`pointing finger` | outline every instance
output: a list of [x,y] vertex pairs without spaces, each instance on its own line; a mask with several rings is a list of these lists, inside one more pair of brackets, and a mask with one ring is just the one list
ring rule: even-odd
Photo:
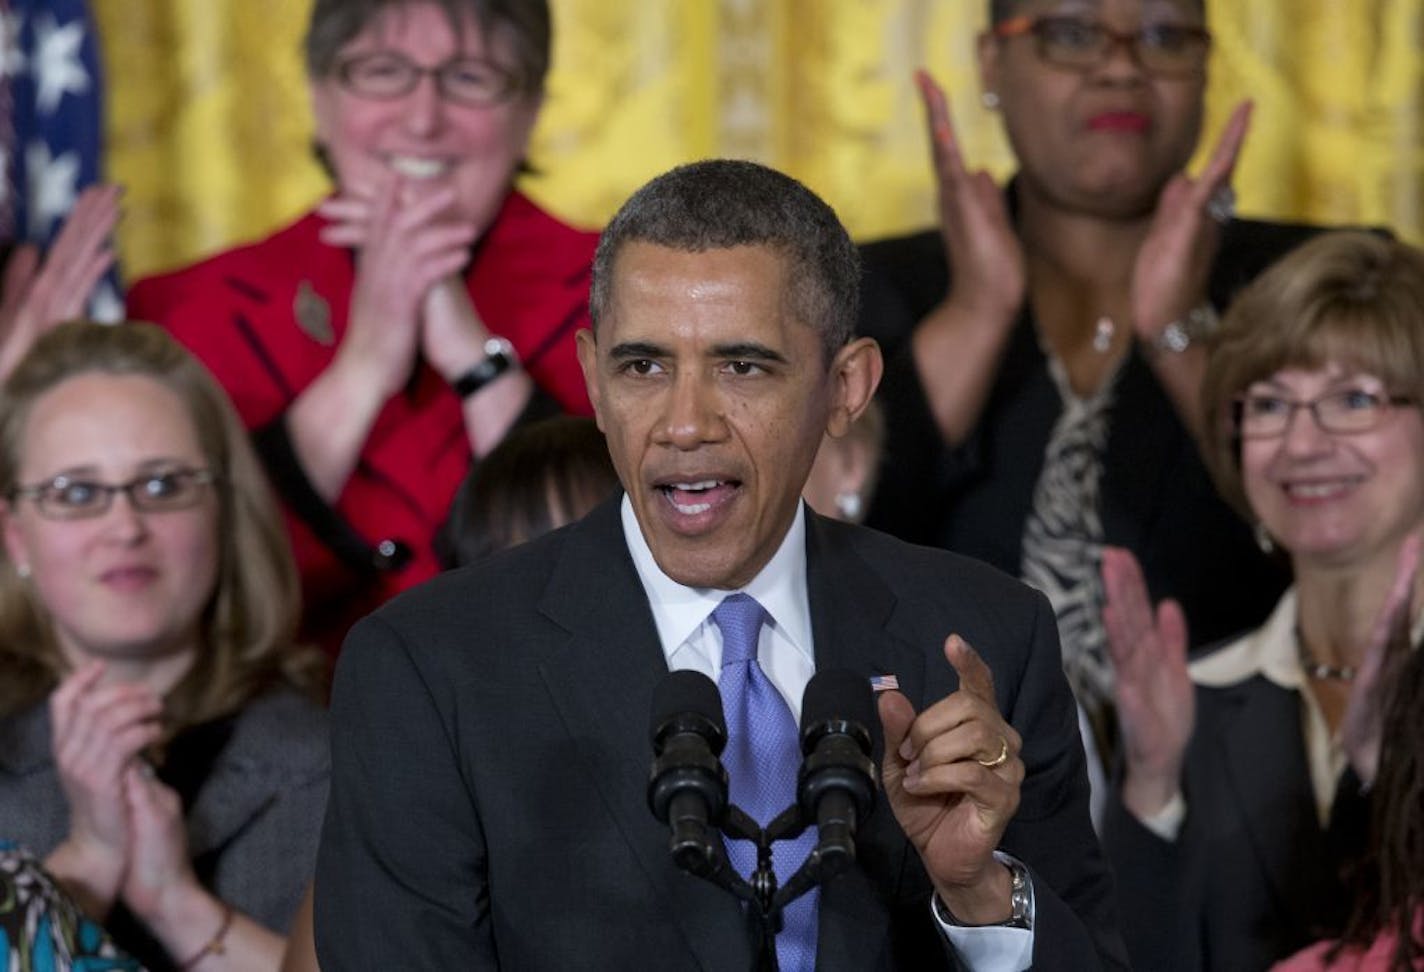
[[945,641],[944,650],[946,658],[959,676],[961,689],[984,700],[997,707],[992,671],[973,648],[963,638],[956,634],[951,634]]

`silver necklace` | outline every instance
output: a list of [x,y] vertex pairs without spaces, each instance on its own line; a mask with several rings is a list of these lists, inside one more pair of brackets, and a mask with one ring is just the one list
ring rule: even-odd
[[1312,680],[1351,682],[1356,678],[1357,668],[1351,665],[1333,665],[1316,661],[1309,654],[1298,626],[1296,632],[1299,660],[1305,675]]
[[1109,315],[1101,315],[1096,322],[1092,344],[1095,351],[1101,354],[1105,354],[1110,351],[1116,330],[1116,324]]

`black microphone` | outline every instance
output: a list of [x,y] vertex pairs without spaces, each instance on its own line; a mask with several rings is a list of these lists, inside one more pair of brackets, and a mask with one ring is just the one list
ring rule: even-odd
[[798,802],[806,821],[814,820],[818,828],[818,843],[813,855],[818,858],[819,879],[823,881],[855,864],[855,837],[859,822],[873,810],[876,792],[875,765],[870,757],[871,737],[868,729],[876,715],[869,680],[845,670],[816,671],[802,696],[801,743],[805,758],[798,776]]
[[698,876],[710,876],[723,867],[724,860],[718,828],[728,807],[728,776],[718,757],[725,746],[727,736],[720,694],[715,683],[702,673],[680,669],[667,675],[654,691],[650,733],[654,752],[647,801],[657,819],[671,826],[671,852],[678,866]]

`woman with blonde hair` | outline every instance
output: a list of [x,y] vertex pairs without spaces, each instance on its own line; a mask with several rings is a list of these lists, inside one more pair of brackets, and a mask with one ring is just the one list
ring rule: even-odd
[[0,389],[0,516],[5,542],[0,565],[0,816],[6,836],[26,845],[90,915],[103,920],[119,944],[152,968],[276,968],[286,928],[312,872],[328,777],[324,711],[313,698],[320,680],[314,654],[296,648],[297,579],[279,515],[241,425],[221,390],[199,363],[155,326],[71,322],[42,336]]
[[1417,572],[1424,499],[1424,252],[1365,233],[1337,232],[1307,243],[1262,275],[1233,304],[1211,353],[1202,390],[1206,460],[1223,495],[1255,522],[1259,536],[1289,563],[1294,581],[1265,624],[1188,662],[1188,632],[1180,605],[1169,599],[1153,609],[1138,564],[1125,549],[1104,552],[1105,622],[1113,662],[1125,769],[1103,824],[1104,846],[1117,870],[1124,929],[1135,965],[1156,969],[1260,969],[1325,935],[1339,936],[1351,903],[1341,873],[1367,846],[1367,793],[1376,778],[1382,748],[1414,744],[1381,732],[1384,688],[1395,682],[1421,632],[1409,606],[1424,603],[1424,582]]

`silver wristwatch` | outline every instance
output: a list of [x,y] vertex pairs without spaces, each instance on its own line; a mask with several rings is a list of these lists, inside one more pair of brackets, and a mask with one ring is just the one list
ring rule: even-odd
[[1011,916],[1007,919],[990,926],[968,926],[953,916],[937,895],[932,895],[932,907],[937,918],[944,924],[962,927],[1008,927],[1031,930],[1033,926],[1033,897],[1032,886],[1027,869],[1022,863],[1009,855],[996,852],[994,857],[1009,870],[1011,881]]
[[1151,342],[1152,349],[1157,352],[1178,354],[1185,351],[1195,342],[1199,342],[1212,335],[1219,329],[1220,321],[1215,308],[1208,302],[1204,302],[1189,311],[1186,315],[1167,324],[1163,329]]

